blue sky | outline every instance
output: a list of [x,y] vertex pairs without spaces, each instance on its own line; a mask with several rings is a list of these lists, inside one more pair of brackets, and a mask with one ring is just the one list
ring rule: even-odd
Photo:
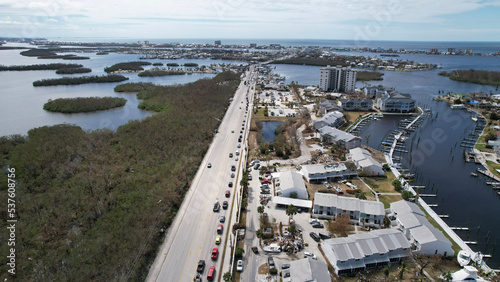
[[0,36],[13,37],[89,37],[161,39],[176,38],[235,38],[292,39],[403,40],[426,41],[500,41],[500,0],[323,0],[187,0],[183,1],[165,0],[88,0],[84,1],[66,0],[0,0]]

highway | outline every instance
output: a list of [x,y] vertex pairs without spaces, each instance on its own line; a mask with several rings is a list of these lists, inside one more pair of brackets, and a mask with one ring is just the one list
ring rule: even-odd
[[[165,240],[160,249],[147,277],[146,281],[192,281],[196,274],[197,265],[199,260],[205,260],[206,265],[202,275],[203,281],[207,281],[207,273],[210,266],[215,266],[217,272],[214,281],[221,281],[222,257],[223,252],[227,249],[225,263],[230,253],[228,238],[236,212],[236,198],[233,205],[233,197],[237,195],[235,187],[239,187],[241,176],[236,174],[241,171],[240,164],[245,165],[242,161],[242,155],[236,156],[235,151],[244,152],[247,140],[247,133],[249,129],[249,117],[252,107],[251,102],[253,95],[252,90],[248,96],[250,100],[249,111],[245,114],[247,93],[250,87],[250,72],[247,71],[239,86],[229,107],[207,152],[179,210],[175,219],[168,231]],[[219,246],[215,244],[220,215],[224,215],[227,219],[223,224],[222,242]],[[219,201],[221,205],[226,199],[229,203],[229,207],[226,211],[221,207],[219,212],[213,212],[214,202]],[[219,247],[219,255],[217,260],[211,260],[211,252],[214,247]],[[231,165],[236,165],[235,177],[231,178]],[[230,198],[225,197],[225,190],[230,190],[231,194]],[[228,187],[229,182],[233,182],[233,188]],[[240,135],[244,136],[240,143],[238,140]],[[224,269],[229,269],[229,265],[224,265]],[[234,157],[228,157],[231,152]],[[237,148],[239,143],[242,148]],[[249,71],[253,71],[252,65]],[[210,162],[211,168],[207,167]]]

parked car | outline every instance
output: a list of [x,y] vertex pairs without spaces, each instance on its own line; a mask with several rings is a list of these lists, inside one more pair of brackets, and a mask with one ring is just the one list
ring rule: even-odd
[[225,211],[228,207],[228,201],[224,201],[222,205],[222,206]]
[[282,269],[286,269],[290,268],[290,264],[286,264],[288,263],[282,265]]
[[222,234],[223,230],[223,225],[221,224],[219,224],[217,228],[217,234]]
[[257,164],[254,166],[254,170],[258,170],[260,168],[260,164]]
[[218,256],[218,248],[213,248],[211,255],[211,259],[213,260],[216,260]]
[[223,215],[221,215],[219,219],[220,223],[224,223],[225,221],[225,216]]
[[269,269],[276,269],[274,261],[272,257],[268,257],[268,261]]
[[237,266],[236,270],[239,272],[242,272],[243,270],[243,262],[242,260],[238,260],[237,262]]
[[317,258],[315,254],[308,252],[304,252],[304,258],[311,257],[311,258],[316,260]]
[[310,232],[310,237],[317,242],[321,241],[320,240],[320,239],[319,235],[314,232]]
[[313,228],[323,228],[324,226],[322,223],[318,222],[314,223],[312,225]]
[[205,265],[205,261],[203,260],[199,260],[197,268],[197,272],[198,272],[202,273],[204,269]]
[[252,177],[249,173],[248,178],[248,180],[252,180]]
[[254,252],[252,253],[258,254],[259,252],[257,247],[255,246],[254,246],[250,249]]

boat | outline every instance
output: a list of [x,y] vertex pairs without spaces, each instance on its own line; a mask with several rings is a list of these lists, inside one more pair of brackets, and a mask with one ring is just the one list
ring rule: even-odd
[[479,121],[477,120],[479,119],[475,116],[472,116],[471,119],[475,122]]
[[472,171],[470,175],[476,177],[478,176],[478,174],[473,172]]
[[268,246],[263,247],[263,250],[269,253],[279,253],[281,252],[281,248],[278,244],[274,243],[275,244],[271,244]]
[[460,266],[463,267],[467,265],[471,262],[471,254],[468,252],[464,250],[460,250],[457,256],[457,260]]

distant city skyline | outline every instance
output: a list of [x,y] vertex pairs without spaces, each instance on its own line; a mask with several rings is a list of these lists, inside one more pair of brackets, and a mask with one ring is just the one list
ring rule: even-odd
[[232,38],[293,39],[339,39],[364,41],[379,40],[414,41],[500,41],[500,0],[445,0],[437,1],[423,0],[419,1],[397,0],[300,0],[277,0],[273,1],[255,0],[191,0],[180,2],[169,0],[122,1],[114,0],[90,0],[82,2],[63,0],[35,1],[17,0],[0,0],[0,37],[89,37],[158,39],[163,38],[215,38],[228,39]]

